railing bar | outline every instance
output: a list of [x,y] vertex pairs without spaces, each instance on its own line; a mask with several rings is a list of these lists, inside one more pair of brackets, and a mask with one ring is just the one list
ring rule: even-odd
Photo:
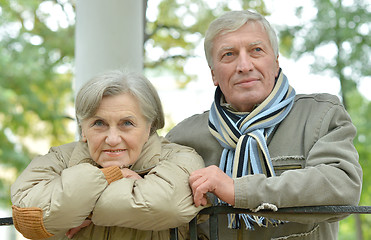
[[193,218],[189,224],[189,228],[190,240],[196,240],[198,239],[197,232],[197,216]]
[[170,240],[178,240],[178,228],[171,228],[170,231]]
[[252,212],[251,210],[247,209],[234,208],[230,206],[213,206],[215,207],[206,208],[200,211],[199,214],[208,215],[210,216],[209,223],[210,239],[214,240],[218,240],[218,227],[217,218],[218,214],[239,213],[259,214],[259,213],[284,214],[347,214],[371,214],[371,206],[321,206],[299,207],[295,207],[283,208],[279,209],[275,212],[271,210],[261,210],[258,212]]
[[313,207],[303,207],[287,208],[281,209],[277,212],[288,213],[292,212],[295,213],[337,213],[342,214],[342,213],[363,214],[370,214],[371,212],[371,206],[315,206]]
[[216,213],[212,213],[211,215],[210,213],[209,223],[209,227],[210,239],[214,240],[218,240],[218,214]]
[[303,207],[297,207],[281,208],[274,212],[271,210],[261,210],[258,212],[252,212],[251,210],[247,209],[234,208],[230,206],[218,206],[216,207],[206,208],[201,210],[199,214],[204,214],[209,215],[213,213],[217,214],[238,213],[247,213],[251,214],[268,213],[273,213],[277,214],[284,213],[305,213],[322,214],[320,213],[327,214],[343,214],[347,213],[352,214],[371,214],[371,206],[325,206]]
[[13,221],[12,217],[9,217],[5,218],[0,218],[0,226],[13,225]]

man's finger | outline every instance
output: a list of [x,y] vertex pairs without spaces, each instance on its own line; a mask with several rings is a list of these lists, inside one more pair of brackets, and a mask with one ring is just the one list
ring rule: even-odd
[[213,188],[210,182],[205,178],[203,178],[204,181],[196,187],[192,189],[194,194],[194,201],[196,206],[203,205],[206,199],[206,193],[208,192],[212,192],[213,190]]

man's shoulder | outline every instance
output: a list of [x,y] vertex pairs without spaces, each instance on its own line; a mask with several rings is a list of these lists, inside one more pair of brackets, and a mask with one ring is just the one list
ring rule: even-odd
[[195,114],[187,118],[186,118],[177,124],[172,130],[172,132],[175,128],[175,130],[185,128],[196,128],[200,126],[201,125],[207,125],[209,116],[209,111],[205,111],[205,112],[199,114]]
[[191,123],[204,122],[208,120],[209,114],[209,110],[205,111],[204,112],[199,114],[195,114],[187,118],[186,118],[179,123],[178,125],[181,124],[187,123]]
[[209,134],[208,125],[208,119],[209,113],[210,112],[206,111],[204,113],[198,114],[193,115],[183,120],[170,130],[166,137],[169,141],[184,144],[184,142],[179,139],[185,140],[183,139],[191,139],[195,140],[195,137],[205,134]]
[[213,135],[209,132],[208,122],[209,112],[207,111],[200,114],[196,114],[185,119],[175,126],[166,136],[169,141],[175,143],[182,145],[188,146],[196,150],[196,151],[204,160],[206,166],[218,164],[222,150],[222,147]]
[[302,120],[306,122],[310,121],[317,122],[317,119],[322,118],[332,109],[331,114],[338,114],[342,113],[346,111],[343,105],[338,97],[334,95],[326,93],[316,93],[312,94],[296,94],[295,101],[293,107],[288,115],[285,120],[286,122],[293,121],[297,123]]
[[312,103],[312,104],[319,103],[326,103],[334,105],[342,105],[341,101],[340,100],[337,96],[327,93],[314,93],[312,94],[297,94],[295,98],[295,104],[299,104]]

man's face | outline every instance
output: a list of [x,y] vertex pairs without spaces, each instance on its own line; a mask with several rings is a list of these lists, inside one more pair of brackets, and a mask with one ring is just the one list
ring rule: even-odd
[[256,22],[248,22],[236,31],[217,36],[214,40],[212,53],[213,67],[211,68],[212,78],[215,86],[219,86],[224,95],[227,102],[236,110],[242,112],[247,112],[251,111],[255,105],[263,102],[273,89],[276,77],[279,71],[279,66],[278,57],[276,58],[268,37],[268,35],[260,23]]

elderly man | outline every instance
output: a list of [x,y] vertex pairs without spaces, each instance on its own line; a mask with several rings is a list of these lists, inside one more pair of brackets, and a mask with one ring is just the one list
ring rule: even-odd
[[[193,147],[203,157],[206,167],[195,171],[191,174],[189,181],[193,191],[195,205],[206,205],[208,193],[212,193],[214,204],[228,204],[235,207],[256,210],[264,208],[273,210],[284,207],[327,205],[357,205],[360,197],[362,180],[362,170],[358,162],[358,155],[352,141],[357,132],[347,112],[337,97],[327,94],[296,95],[279,65],[277,37],[273,29],[262,15],[248,11],[231,11],[213,21],[206,32],[205,41],[205,51],[213,82],[216,87],[215,96],[210,111],[196,115],[184,120],[168,133],[167,138],[171,141]],[[321,239],[326,240],[337,239],[339,217],[324,215],[279,215],[279,219],[273,215],[254,216],[243,214],[219,215],[219,239]],[[200,225],[199,234],[208,234],[207,223]]]

